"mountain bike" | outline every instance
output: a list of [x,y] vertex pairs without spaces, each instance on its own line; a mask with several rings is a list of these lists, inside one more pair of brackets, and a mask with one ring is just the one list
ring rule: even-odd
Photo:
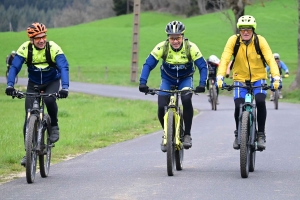
[[38,90],[38,86],[34,86],[36,91],[33,93],[24,92],[20,91],[16,91],[13,95],[13,97],[22,98],[26,97],[33,98],[32,108],[27,111],[26,133],[25,137],[26,159],[26,179],[28,183],[33,183],[35,179],[36,170],[37,164],[37,156],[39,159],[40,175],[44,178],[48,177],[50,168],[51,154],[51,150],[55,144],[50,142],[51,126],[51,120],[49,114],[44,114],[44,106],[45,108],[44,98],[51,97],[57,98],[59,97],[57,93],[48,94]]
[[[8,66],[5,74],[6,76],[6,80],[8,80],[9,70],[10,70],[10,66]],[[18,75],[16,75],[15,80],[15,85],[18,81]]]
[[210,78],[209,79],[209,101],[211,104],[212,111],[213,110],[217,110],[217,102],[218,98],[217,94],[217,90],[216,88],[214,79]]
[[164,128],[163,145],[167,145],[167,172],[168,176],[174,176],[174,170],[175,166],[178,171],[183,169],[184,148],[182,143],[184,138],[184,123],[182,115],[183,115],[182,110],[179,105],[179,96],[194,92],[194,90],[189,88],[185,89],[179,90],[175,86],[171,86],[171,90],[151,89],[149,87],[149,92],[145,94],[155,95],[155,94],[159,95],[159,92],[165,92],[170,94],[170,100],[168,106],[165,107],[164,124]]
[[256,106],[253,102],[254,98],[253,92],[255,88],[262,88],[263,90],[267,90],[271,88],[267,84],[259,86],[252,86],[251,81],[246,81],[246,84],[242,86],[236,85],[227,85],[222,88],[229,91],[236,87],[248,89],[245,98],[245,103],[241,104],[240,109],[239,123],[238,130],[238,143],[240,147],[240,172],[242,178],[248,178],[249,172],[253,172],[255,168],[256,151],[262,151],[264,150],[257,147],[257,135]]

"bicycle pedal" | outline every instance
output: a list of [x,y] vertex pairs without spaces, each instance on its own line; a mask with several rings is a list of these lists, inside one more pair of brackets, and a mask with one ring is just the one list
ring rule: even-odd
[[257,151],[260,151],[261,152],[265,150],[267,148],[257,148],[256,152]]
[[192,147],[189,147],[183,146],[184,149],[187,150],[191,148]]

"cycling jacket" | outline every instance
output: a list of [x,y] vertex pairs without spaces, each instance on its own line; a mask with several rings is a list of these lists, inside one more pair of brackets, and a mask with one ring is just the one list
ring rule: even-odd
[[[289,72],[288,68],[284,62],[280,60],[278,66],[280,73],[281,75],[282,73],[282,69],[285,73],[289,73]],[[268,72],[270,71],[270,67],[268,66],[266,66],[267,73]]]
[[[257,54],[254,43],[254,37],[252,37],[251,42],[246,46],[242,41],[241,37],[240,46],[236,56],[232,71],[233,75],[233,81],[245,82],[245,80],[249,80],[253,82],[260,80],[267,80],[267,74],[266,69],[259,54]],[[233,34],[228,40],[223,51],[218,71],[217,76],[225,76],[228,64],[230,61],[234,51],[234,47],[236,42],[237,36]],[[267,42],[264,37],[258,35],[259,42],[261,51],[267,63],[270,67],[272,76],[280,76],[278,68],[275,60],[271,50]]]
[[[184,40],[180,48],[176,50],[172,49],[171,45],[169,43],[169,50],[165,62],[163,59],[161,66],[161,75],[164,80],[164,78],[178,80],[191,76],[192,76],[195,71],[194,64],[199,68],[200,76],[199,85],[204,86],[206,85],[207,73],[207,66],[206,62],[197,46],[193,43],[189,41],[190,47],[190,54],[192,59],[195,63],[189,61],[186,55],[185,49]],[[143,66],[140,78],[140,84],[146,84],[150,73],[156,66],[158,63],[160,58],[162,58],[165,41],[163,41],[156,45],[155,48],[151,52]]]
[[[27,72],[28,70],[28,76],[29,80],[38,85],[45,84],[61,78],[61,82],[62,88],[68,89],[69,85],[69,65],[67,60],[61,48],[53,41],[49,41],[51,58],[53,62],[55,62],[57,67],[50,67],[46,60],[45,52],[45,48],[41,50],[37,50],[33,45],[32,65],[28,67]],[[7,85],[10,86],[14,86],[14,81],[16,76],[21,70],[23,64],[27,61],[28,53],[28,46],[31,41],[27,41],[20,46],[15,57],[12,62],[11,68],[9,74]]]

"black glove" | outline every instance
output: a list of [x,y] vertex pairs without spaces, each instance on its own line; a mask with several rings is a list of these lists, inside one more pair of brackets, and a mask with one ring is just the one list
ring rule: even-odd
[[225,74],[227,75],[224,77],[229,78],[229,74]]
[[196,91],[194,92],[199,93],[204,93],[205,91],[205,87],[203,86],[197,86],[196,89]]
[[68,89],[61,89],[59,92],[59,98],[67,98],[68,96]]
[[15,92],[15,91],[14,87],[10,86],[8,86],[5,91],[5,92],[8,96],[12,96]]
[[148,93],[149,91],[149,87],[146,85],[143,84],[139,85],[139,91],[143,93]]

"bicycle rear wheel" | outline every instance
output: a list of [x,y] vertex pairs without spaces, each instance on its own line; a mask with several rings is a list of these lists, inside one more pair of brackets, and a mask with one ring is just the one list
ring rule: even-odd
[[216,86],[214,85],[212,86],[212,90],[213,96],[212,96],[213,110],[215,110],[216,112],[217,108],[217,95]]
[[51,124],[51,120],[49,115],[47,113],[44,117],[45,124],[43,125],[45,126],[42,134],[41,154],[39,156],[40,176],[44,178],[48,176],[50,168],[51,154],[52,143],[50,141],[49,136],[50,138]]
[[168,118],[167,135],[167,170],[168,176],[173,176],[174,174],[175,156],[174,139],[174,133],[175,129],[174,122],[174,113],[171,111],[169,111],[168,114]]
[[36,148],[37,144],[37,143],[38,121],[37,116],[33,115],[32,114],[28,120],[26,138],[26,178],[28,183],[33,183],[34,181],[36,172],[37,156]]
[[244,111],[242,114],[240,136],[240,159],[240,170],[242,178],[247,178],[249,174],[249,170],[250,154],[249,138],[250,128],[250,116],[248,111]]
[[[175,150],[175,158],[176,166],[176,170],[178,170],[178,171],[183,169],[183,165],[184,149],[182,145],[180,149],[181,150]],[[185,128],[184,130],[184,125],[183,118],[181,110],[179,110],[180,122],[180,141],[183,142],[184,132]]]
[[250,153],[250,159],[249,168],[249,172],[254,172],[255,168],[255,162],[256,156],[256,152],[255,148],[251,148]]
[[278,107],[278,102],[279,96],[279,92],[280,91],[276,90],[272,93],[274,93],[274,102],[273,100],[274,104],[274,107],[277,111]]

